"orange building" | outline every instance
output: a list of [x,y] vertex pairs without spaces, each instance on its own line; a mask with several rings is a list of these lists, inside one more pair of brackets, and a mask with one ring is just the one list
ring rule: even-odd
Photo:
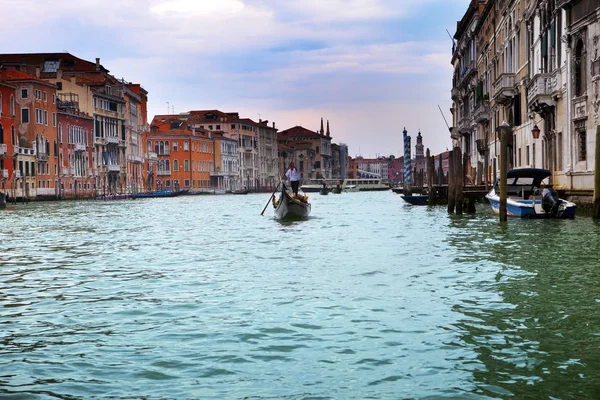
[[168,188],[175,190],[187,189],[193,192],[210,192],[210,171],[214,169],[214,145],[209,133],[202,130],[173,129],[161,131],[158,126],[152,125],[147,138],[148,146],[153,149],[157,156],[156,171],[150,176],[151,184],[151,190],[162,190]]
[[15,145],[17,136],[16,129],[17,121],[16,116],[20,111],[16,109],[15,99],[16,95],[16,87],[7,83],[2,81],[2,74],[0,70],[0,193],[7,194],[12,186],[11,184],[13,175],[13,145]]
[[16,96],[15,100],[20,112],[16,117],[18,138],[13,146],[13,161],[14,179],[10,195],[16,198],[56,198],[58,194],[58,168],[57,133],[56,85],[44,81],[26,73],[16,70],[6,69],[1,72],[0,79],[16,88]]

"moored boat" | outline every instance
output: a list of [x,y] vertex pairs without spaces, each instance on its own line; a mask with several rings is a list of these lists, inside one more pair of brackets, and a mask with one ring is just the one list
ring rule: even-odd
[[[360,178],[358,179],[345,179],[342,186],[344,191],[385,191],[390,190],[390,186],[387,184],[382,182],[382,179],[374,179]],[[348,186],[354,189],[354,187],[358,190],[348,190]]]
[[190,191],[188,190],[178,190],[174,191],[169,189],[164,189],[166,190],[152,192],[142,193],[138,193],[133,196],[135,198],[149,198],[170,197],[175,197],[186,194]]
[[272,196],[272,202],[274,209],[276,219],[293,218],[305,218],[309,216],[311,211],[311,205],[308,201],[308,197],[304,195],[295,196],[289,193],[284,185],[282,185],[282,189],[279,198]]
[[[507,215],[525,218],[575,218],[576,204],[559,198],[555,190],[549,187],[545,187],[541,182],[552,175],[550,171],[545,169],[531,168],[525,168],[507,171]],[[490,191],[486,196],[494,212],[499,214],[500,202],[500,184],[498,178]]]
[[428,196],[426,195],[409,195],[411,196],[402,195],[401,198],[408,203],[412,205],[428,205]]

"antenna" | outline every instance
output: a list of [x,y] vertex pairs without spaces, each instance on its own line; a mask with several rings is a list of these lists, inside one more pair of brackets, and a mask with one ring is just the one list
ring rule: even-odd
[[447,126],[449,131],[451,131],[451,129],[448,124],[442,111],[440,106],[439,105],[438,103],[438,107],[443,118]]
[[167,114],[169,114],[170,110],[169,102],[168,101],[166,102],[167,106]]

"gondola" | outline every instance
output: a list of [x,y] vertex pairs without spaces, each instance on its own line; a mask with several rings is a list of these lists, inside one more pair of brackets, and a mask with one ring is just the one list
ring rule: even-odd
[[426,195],[409,195],[411,196],[402,195],[401,198],[408,203],[412,205],[428,205],[428,196]]
[[279,198],[272,196],[272,202],[275,214],[275,218],[280,220],[286,218],[305,218],[309,216],[311,211],[311,206],[306,195],[299,196],[299,198],[294,197],[288,193],[286,186],[282,184],[282,189]]

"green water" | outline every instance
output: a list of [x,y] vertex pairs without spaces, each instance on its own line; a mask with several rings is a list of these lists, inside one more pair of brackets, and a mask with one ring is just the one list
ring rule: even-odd
[[25,399],[143,398],[148,399],[509,399],[600,399],[600,225],[585,217],[565,221],[511,220],[503,227],[484,205],[472,216],[448,216],[444,208],[410,207],[392,192],[312,196],[312,218],[283,224],[272,219],[272,208],[259,215],[269,195],[205,196],[100,202],[31,203],[0,210],[0,398]]

